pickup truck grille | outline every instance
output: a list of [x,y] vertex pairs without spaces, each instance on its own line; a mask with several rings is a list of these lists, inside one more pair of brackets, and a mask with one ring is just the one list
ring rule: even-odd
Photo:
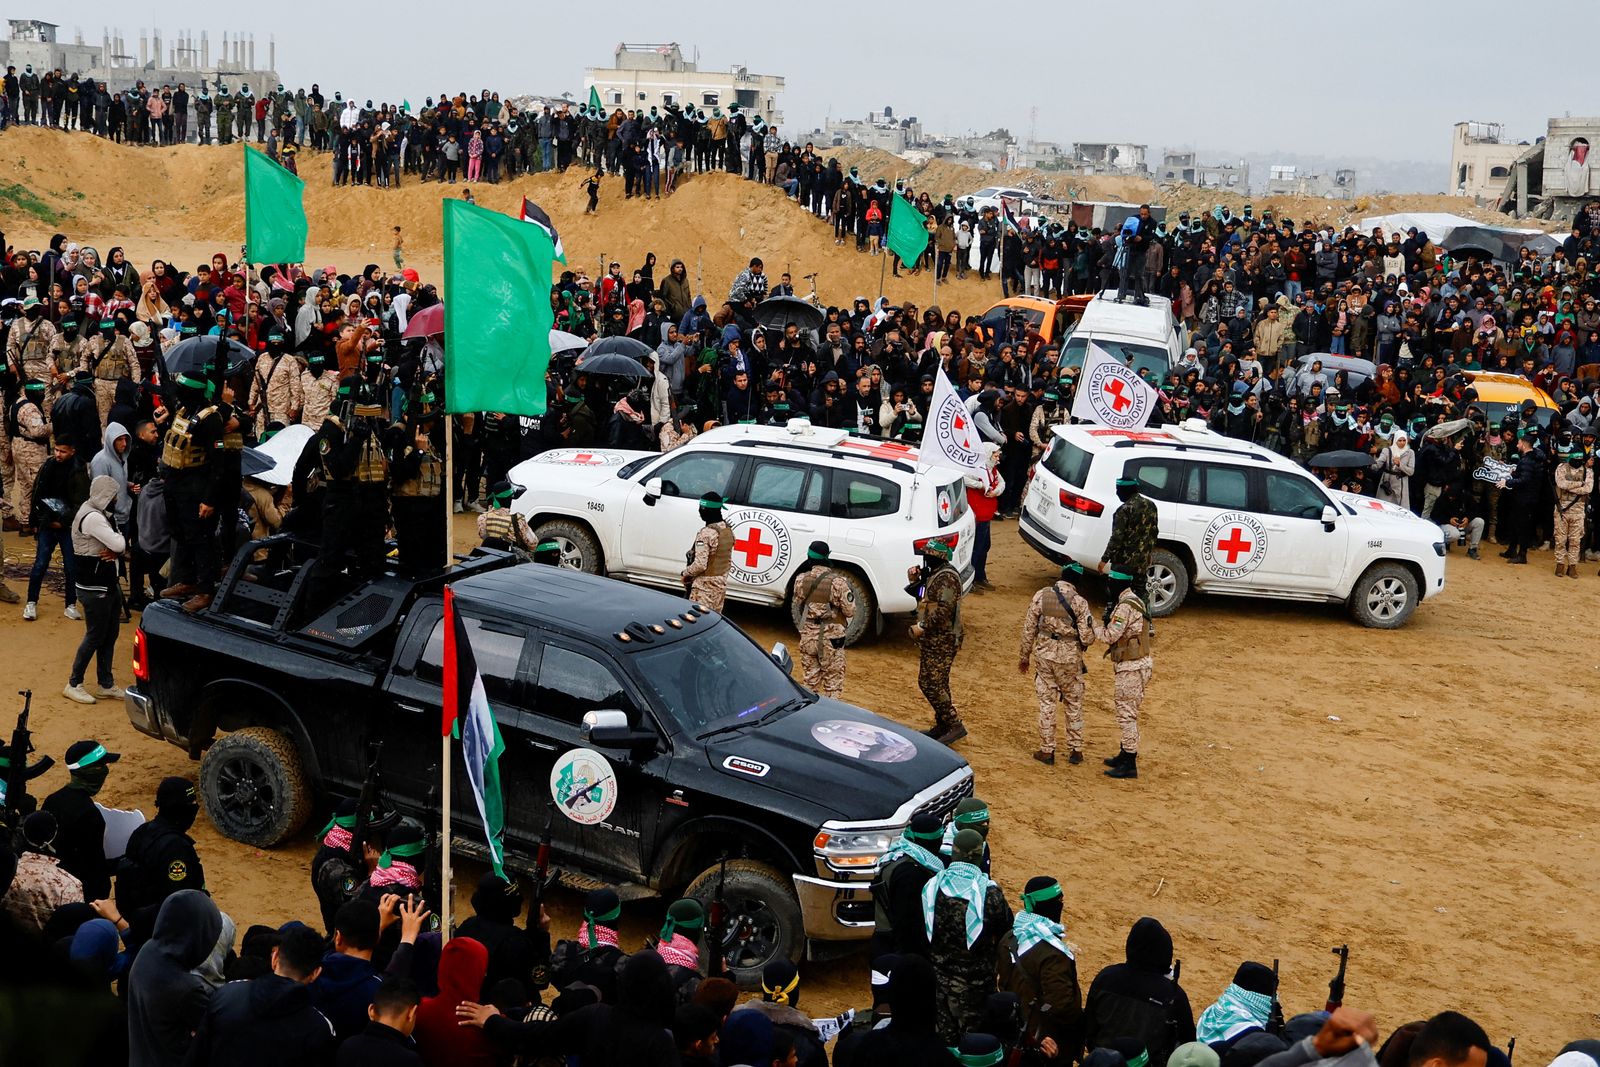
[[942,822],[947,820],[961,800],[974,794],[974,778],[969,774],[958,782],[922,805],[916,810],[915,814],[931,814]]

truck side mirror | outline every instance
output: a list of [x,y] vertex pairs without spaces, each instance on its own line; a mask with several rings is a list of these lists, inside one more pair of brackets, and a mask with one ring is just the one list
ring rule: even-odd
[[585,743],[603,747],[636,749],[653,744],[656,739],[653,732],[633,730],[624,711],[613,709],[601,709],[588,712],[584,715],[580,729],[580,736]]
[[1333,505],[1329,504],[1324,506],[1322,512],[1321,519],[1325,532],[1331,532],[1335,529],[1338,513],[1336,509]]
[[663,494],[663,483],[659,477],[652,477],[645,482],[644,487],[645,492],[644,503],[648,506],[654,506]]
[[783,642],[776,642],[770,653],[771,660],[786,674],[792,674],[794,665],[791,655]]

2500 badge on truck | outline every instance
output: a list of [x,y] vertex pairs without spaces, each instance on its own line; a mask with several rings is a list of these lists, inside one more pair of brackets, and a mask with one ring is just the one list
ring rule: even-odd
[[[566,569],[517,564],[504,553],[480,553],[446,573],[416,580],[395,575],[331,588],[305,580],[309,570],[293,563],[305,546],[281,535],[242,548],[211,607],[191,617],[166,602],[149,607],[135,636],[135,684],[127,693],[128,716],[139,731],[184,747],[200,762],[201,790],[208,816],[224,835],[265,848],[292,837],[319,806],[359,792],[371,743],[381,739],[385,800],[431,824],[437,819],[442,671],[442,588],[450,582],[506,747],[501,758],[508,866],[531,870],[539,836],[554,805],[554,866],[580,879],[617,884],[625,898],[684,893],[710,900],[724,856],[729,961],[745,977],[774,957],[869,937],[874,923],[869,881],[884,850],[916,812],[945,816],[972,788],[972,770],[948,748],[867,711],[820,697],[792,681],[782,649],[768,655],[732,623],[681,598]],[[460,762],[454,776],[455,851],[480,856],[482,831]],[[239,578],[256,551],[266,552],[253,582]]]

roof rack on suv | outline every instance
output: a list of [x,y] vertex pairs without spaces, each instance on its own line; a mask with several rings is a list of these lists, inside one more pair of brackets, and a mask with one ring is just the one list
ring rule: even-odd
[[1254,452],[1220,446],[1179,441],[1142,440],[1122,439],[1113,443],[1112,448],[1153,447],[1164,447],[1180,451],[1199,450],[1217,452],[1233,456],[1248,458],[1264,463],[1270,462],[1267,456]]
[[[888,456],[874,455],[865,449],[857,450],[845,450],[834,446],[810,445],[798,442],[765,440],[745,438],[729,442],[733,447],[754,448],[784,448],[797,450],[813,454],[823,453],[834,458],[884,463],[905,473],[916,474],[915,467],[901,459]],[[872,440],[866,437],[861,440]]]

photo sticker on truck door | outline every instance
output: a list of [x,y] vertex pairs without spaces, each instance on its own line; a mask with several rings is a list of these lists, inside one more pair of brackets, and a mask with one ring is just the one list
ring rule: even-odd
[[611,766],[604,756],[591,749],[581,748],[568,751],[557,759],[552,769],[550,780],[550,795],[562,814],[571,821],[588,826],[606,822],[617,803],[617,782]]
[[732,514],[725,520],[734,532],[734,538],[729,576],[739,583],[756,586],[768,585],[780,580],[788,571],[792,556],[791,536],[785,525],[774,516],[765,512],[747,510]]
[[1255,570],[1265,557],[1267,542],[1266,529],[1254,516],[1239,512],[1224,512],[1208,525],[1202,541],[1201,556],[1204,567],[1219,579],[1232,580],[1243,578]]

